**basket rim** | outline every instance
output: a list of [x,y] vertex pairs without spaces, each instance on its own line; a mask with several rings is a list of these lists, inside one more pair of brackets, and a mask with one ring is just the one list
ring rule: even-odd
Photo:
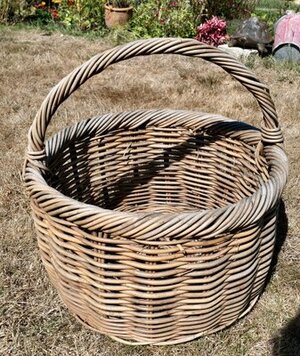
[[[47,184],[39,167],[27,164],[24,178],[26,187],[32,200],[32,204],[40,206],[47,213],[51,216],[65,219],[71,223],[91,231],[99,229],[124,237],[137,238],[143,234],[143,238],[176,237],[191,235],[203,238],[209,238],[233,228],[248,226],[260,219],[266,212],[274,207],[280,197],[287,179],[287,157],[283,148],[278,145],[264,146],[264,150],[269,168],[269,179],[258,188],[253,194],[225,207],[205,210],[173,213],[149,212],[127,212],[108,209],[78,201],[61,193]],[[81,121],[60,131],[68,138],[70,132],[82,132],[82,125],[88,121],[91,127],[97,118]],[[236,121],[219,115],[207,114],[216,118],[235,123]],[[57,133],[47,140],[47,146],[57,137]],[[147,231],[147,226],[157,226],[149,234]],[[111,115],[115,124],[118,124],[115,113]],[[155,113],[170,112],[167,110],[156,110]],[[188,112],[184,111],[172,110],[172,112]],[[257,129],[250,125],[246,124],[250,128]],[[130,112],[141,112],[138,110]]]

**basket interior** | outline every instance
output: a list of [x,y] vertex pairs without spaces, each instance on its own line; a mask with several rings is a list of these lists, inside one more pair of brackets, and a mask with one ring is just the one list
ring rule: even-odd
[[[255,157],[256,147],[260,137],[259,131],[249,128],[229,134],[224,135],[211,129],[201,129],[193,131],[185,127],[159,127],[149,125],[141,128],[112,130],[104,134],[92,134],[88,132],[61,145],[55,146],[56,136],[52,137],[47,143],[52,150],[47,163],[52,173],[47,179],[47,183],[65,195],[79,201],[112,210],[132,212],[160,212],[165,213],[187,211],[195,211],[219,208],[236,202],[245,197],[253,194],[268,175],[266,162],[261,156],[259,162]],[[241,140],[241,135],[247,139]]]

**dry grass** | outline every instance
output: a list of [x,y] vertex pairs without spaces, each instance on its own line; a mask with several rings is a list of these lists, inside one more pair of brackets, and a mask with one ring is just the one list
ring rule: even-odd
[[[80,355],[161,356],[218,355],[222,356],[249,355],[300,356],[300,273],[299,269],[300,255],[299,189],[300,153],[300,77],[296,70],[272,65],[267,66],[258,61],[252,64],[257,75],[270,86],[282,122],[290,164],[290,179],[284,195],[285,208],[288,219],[288,231],[284,244],[285,230],[282,225],[277,248],[283,243],[273,276],[258,304],[249,315],[225,331],[186,344],[167,347],[139,346],[135,347],[125,346],[85,329],[68,312],[49,283],[39,257],[27,199],[23,192],[20,176],[26,144],[26,135],[35,113],[49,89],[71,70],[110,44],[100,40],[92,41],[58,35],[44,36],[38,31],[16,31],[0,28],[0,152],[0,215],[1,219],[0,246],[0,355]],[[86,117],[109,111],[116,111],[140,107],[171,107],[221,113],[226,116],[257,124],[261,117],[254,101],[243,88],[215,67],[202,61],[165,56],[134,60],[117,65],[90,81],[63,105],[56,116],[51,132]]]

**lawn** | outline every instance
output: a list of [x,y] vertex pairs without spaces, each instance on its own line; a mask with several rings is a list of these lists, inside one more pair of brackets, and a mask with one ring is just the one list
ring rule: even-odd
[[[110,42],[99,39],[89,39],[33,30],[16,30],[1,26],[0,31],[0,156],[0,316],[0,354],[18,356],[28,355],[175,356],[211,355],[226,356],[295,356],[300,355],[300,216],[299,212],[300,162],[300,67],[275,64],[270,59],[260,60],[250,60],[246,63],[271,90],[282,126],[290,168],[289,182],[284,192],[273,272],[262,296],[251,313],[226,330],[185,344],[170,346],[127,346],[86,329],[69,313],[50,284],[40,260],[27,197],[24,192],[21,176],[28,129],[43,99],[54,85],[73,69],[96,53],[112,46]],[[196,110],[215,113],[259,125],[261,116],[255,101],[241,86],[218,68],[200,60],[168,56],[153,56],[148,58],[139,58],[113,66],[102,74],[93,78],[70,98],[59,110],[50,131],[54,132],[81,119],[110,111],[119,111],[136,108],[175,108]]]

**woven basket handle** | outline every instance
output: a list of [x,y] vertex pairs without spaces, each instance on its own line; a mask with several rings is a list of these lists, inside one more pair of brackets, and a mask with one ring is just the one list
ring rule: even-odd
[[77,89],[86,81],[93,76],[101,72],[110,65],[133,57],[154,54],[176,54],[193,57],[198,57],[216,64],[222,68],[249,90],[257,100],[263,114],[262,133],[262,144],[275,144],[283,142],[282,134],[278,123],[277,114],[267,86],[259,81],[247,68],[225,52],[192,39],[182,39],[162,38],[158,39],[140,40],[108,50],[91,58],[90,60],[77,68],[57,84],[50,92],[42,104],[29,131],[28,159],[31,161],[36,160],[41,160],[44,155],[44,141],[47,127],[52,117],[60,105]]

